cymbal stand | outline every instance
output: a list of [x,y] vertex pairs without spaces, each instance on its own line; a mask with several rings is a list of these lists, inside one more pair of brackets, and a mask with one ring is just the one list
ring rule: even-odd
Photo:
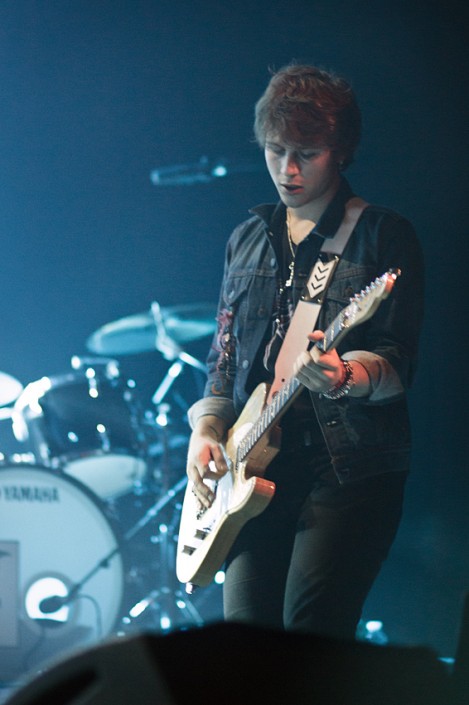
[[[173,618],[175,614],[198,626],[202,626],[204,622],[199,612],[179,586],[175,572],[177,536],[179,521],[179,513],[173,512],[170,521],[159,523],[157,536],[154,541],[159,547],[160,564],[159,577],[160,587],[153,590],[131,608],[122,622],[129,624],[150,609],[152,620],[161,631],[168,631],[173,625]],[[195,358],[184,352],[166,332],[158,304],[154,302],[151,307],[157,330],[155,346],[172,364],[152,397],[152,402],[156,408],[155,422],[161,432],[163,446],[161,475],[163,479],[162,497],[142,518],[131,530],[133,536],[152,519],[185,487],[188,479],[184,476],[172,489],[167,485],[170,477],[169,436],[169,424],[168,415],[171,407],[165,400],[173,384],[187,364],[205,373],[206,367]]]
[[154,319],[156,331],[155,342],[155,348],[162,353],[164,358],[170,361],[174,361],[158,388],[155,392],[152,401],[156,406],[161,403],[177,377],[179,376],[186,364],[191,366],[205,374],[207,370],[205,365],[191,355],[185,352],[170,336],[167,332],[161,311],[160,305],[156,302],[152,302],[151,307],[151,311]]

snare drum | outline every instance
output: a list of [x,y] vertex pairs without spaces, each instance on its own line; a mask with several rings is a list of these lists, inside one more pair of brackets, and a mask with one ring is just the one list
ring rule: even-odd
[[[117,622],[123,599],[125,582],[124,562],[115,530],[104,513],[101,503],[89,490],[74,479],[36,465],[6,463],[0,469],[0,569],[3,577],[0,585],[0,620],[0,677],[9,678],[68,650],[98,641],[110,633]],[[59,601],[75,589],[74,598],[68,603]]]
[[50,468],[59,469],[84,483],[101,499],[112,499],[130,492],[135,484],[141,483],[146,474],[145,446],[134,382],[130,380],[123,380],[117,371],[110,371],[109,365],[102,370],[94,366],[80,369],[65,375],[43,378],[27,385],[15,404],[12,416],[13,431],[18,441],[28,441],[38,463]]

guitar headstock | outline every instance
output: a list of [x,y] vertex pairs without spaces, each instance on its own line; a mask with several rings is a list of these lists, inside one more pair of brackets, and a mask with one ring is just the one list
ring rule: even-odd
[[392,269],[378,277],[359,293],[356,294],[351,298],[350,303],[340,314],[341,324],[341,328],[349,328],[365,321],[372,316],[382,301],[388,297],[391,292],[397,278],[401,273],[399,269]]

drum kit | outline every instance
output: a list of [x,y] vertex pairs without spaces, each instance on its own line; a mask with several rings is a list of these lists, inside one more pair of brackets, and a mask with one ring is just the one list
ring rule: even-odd
[[[189,428],[181,404],[172,404],[177,380],[186,366],[203,380],[206,366],[184,348],[215,332],[215,308],[209,304],[185,305],[162,308],[155,301],[148,312],[119,319],[100,328],[86,340],[87,356],[73,356],[69,372],[23,384],[4,372],[0,373],[0,419],[9,424],[21,452],[1,457],[0,471],[0,679],[13,679],[58,657],[108,636],[143,630],[167,631],[221,618],[220,588],[216,585],[202,591],[204,595],[187,595],[175,575],[175,556],[181,505],[186,482],[185,464]],[[122,374],[120,358],[154,351],[161,353],[168,368],[146,408],[135,381]],[[175,419],[175,407],[184,418]]]

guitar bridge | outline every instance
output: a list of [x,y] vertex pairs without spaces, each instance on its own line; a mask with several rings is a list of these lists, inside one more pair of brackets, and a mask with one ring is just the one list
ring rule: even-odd
[[198,522],[204,515],[207,510],[207,508],[205,507],[201,507],[196,513],[196,518]]

